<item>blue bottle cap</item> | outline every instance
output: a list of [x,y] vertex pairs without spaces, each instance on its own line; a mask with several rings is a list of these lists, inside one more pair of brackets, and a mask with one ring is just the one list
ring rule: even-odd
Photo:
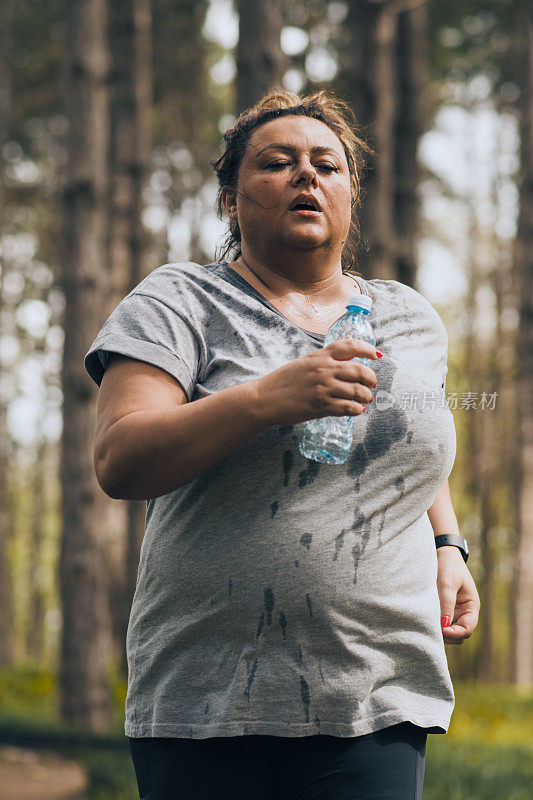
[[372,300],[370,296],[362,294],[352,294],[349,298],[347,303],[347,307],[354,306],[361,309],[365,310],[368,312],[372,309]]

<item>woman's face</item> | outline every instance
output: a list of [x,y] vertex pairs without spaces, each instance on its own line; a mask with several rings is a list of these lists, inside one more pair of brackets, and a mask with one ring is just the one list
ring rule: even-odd
[[[320,248],[329,253],[338,251],[339,257],[350,227],[351,213],[351,187],[349,170],[343,146],[333,131],[321,121],[308,117],[289,116],[264,123],[253,132],[245,151],[238,173],[237,191],[226,190],[224,200],[227,211],[238,219],[243,245],[258,253],[273,253],[282,248],[309,250]],[[292,209],[301,192],[312,197],[319,208],[315,210]]]

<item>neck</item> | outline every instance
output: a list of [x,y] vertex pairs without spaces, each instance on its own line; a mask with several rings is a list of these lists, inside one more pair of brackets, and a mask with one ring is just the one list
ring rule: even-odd
[[[281,294],[291,292],[317,296],[326,299],[329,295],[333,296],[341,292],[346,280],[343,275],[340,259],[333,263],[321,262],[305,253],[298,253],[291,255],[290,259],[281,259],[271,256],[267,261],[250,252],[246,246],[242,246],[238,261],[274,294]],[[270,266],[275,263],[275,270]]]

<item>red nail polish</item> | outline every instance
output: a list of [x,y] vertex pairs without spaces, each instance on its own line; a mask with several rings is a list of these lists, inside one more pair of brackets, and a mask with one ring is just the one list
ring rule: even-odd
[[379,359],[380,358],[383,356],[383,353],[380,351],[376,349],[376,355],[377,355]]
[[372,393],[371,397],[370,402],[372,402],[374,398],[374,396]]
[[363,412],[366,411],[366,405],[363,405]]
[[377,379],[376,381],[372,388],[378,387],[377,386],[377,382],[378,384]]
[[444,628],[449,627],[450,625],[450,617],[446,616],[442,616],[441,619],[441,627]]

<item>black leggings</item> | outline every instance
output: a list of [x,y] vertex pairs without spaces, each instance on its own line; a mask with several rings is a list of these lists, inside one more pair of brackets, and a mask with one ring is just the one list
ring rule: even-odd
[[130,746],[141,800],[421,800],[424,776],[427,730],[408,722],[404,722],[361,736],[344,738],[325,735],[316,735],[304,737],[280,737],[265,735],[248,735],[202,739],[168,738],[130,738]]

